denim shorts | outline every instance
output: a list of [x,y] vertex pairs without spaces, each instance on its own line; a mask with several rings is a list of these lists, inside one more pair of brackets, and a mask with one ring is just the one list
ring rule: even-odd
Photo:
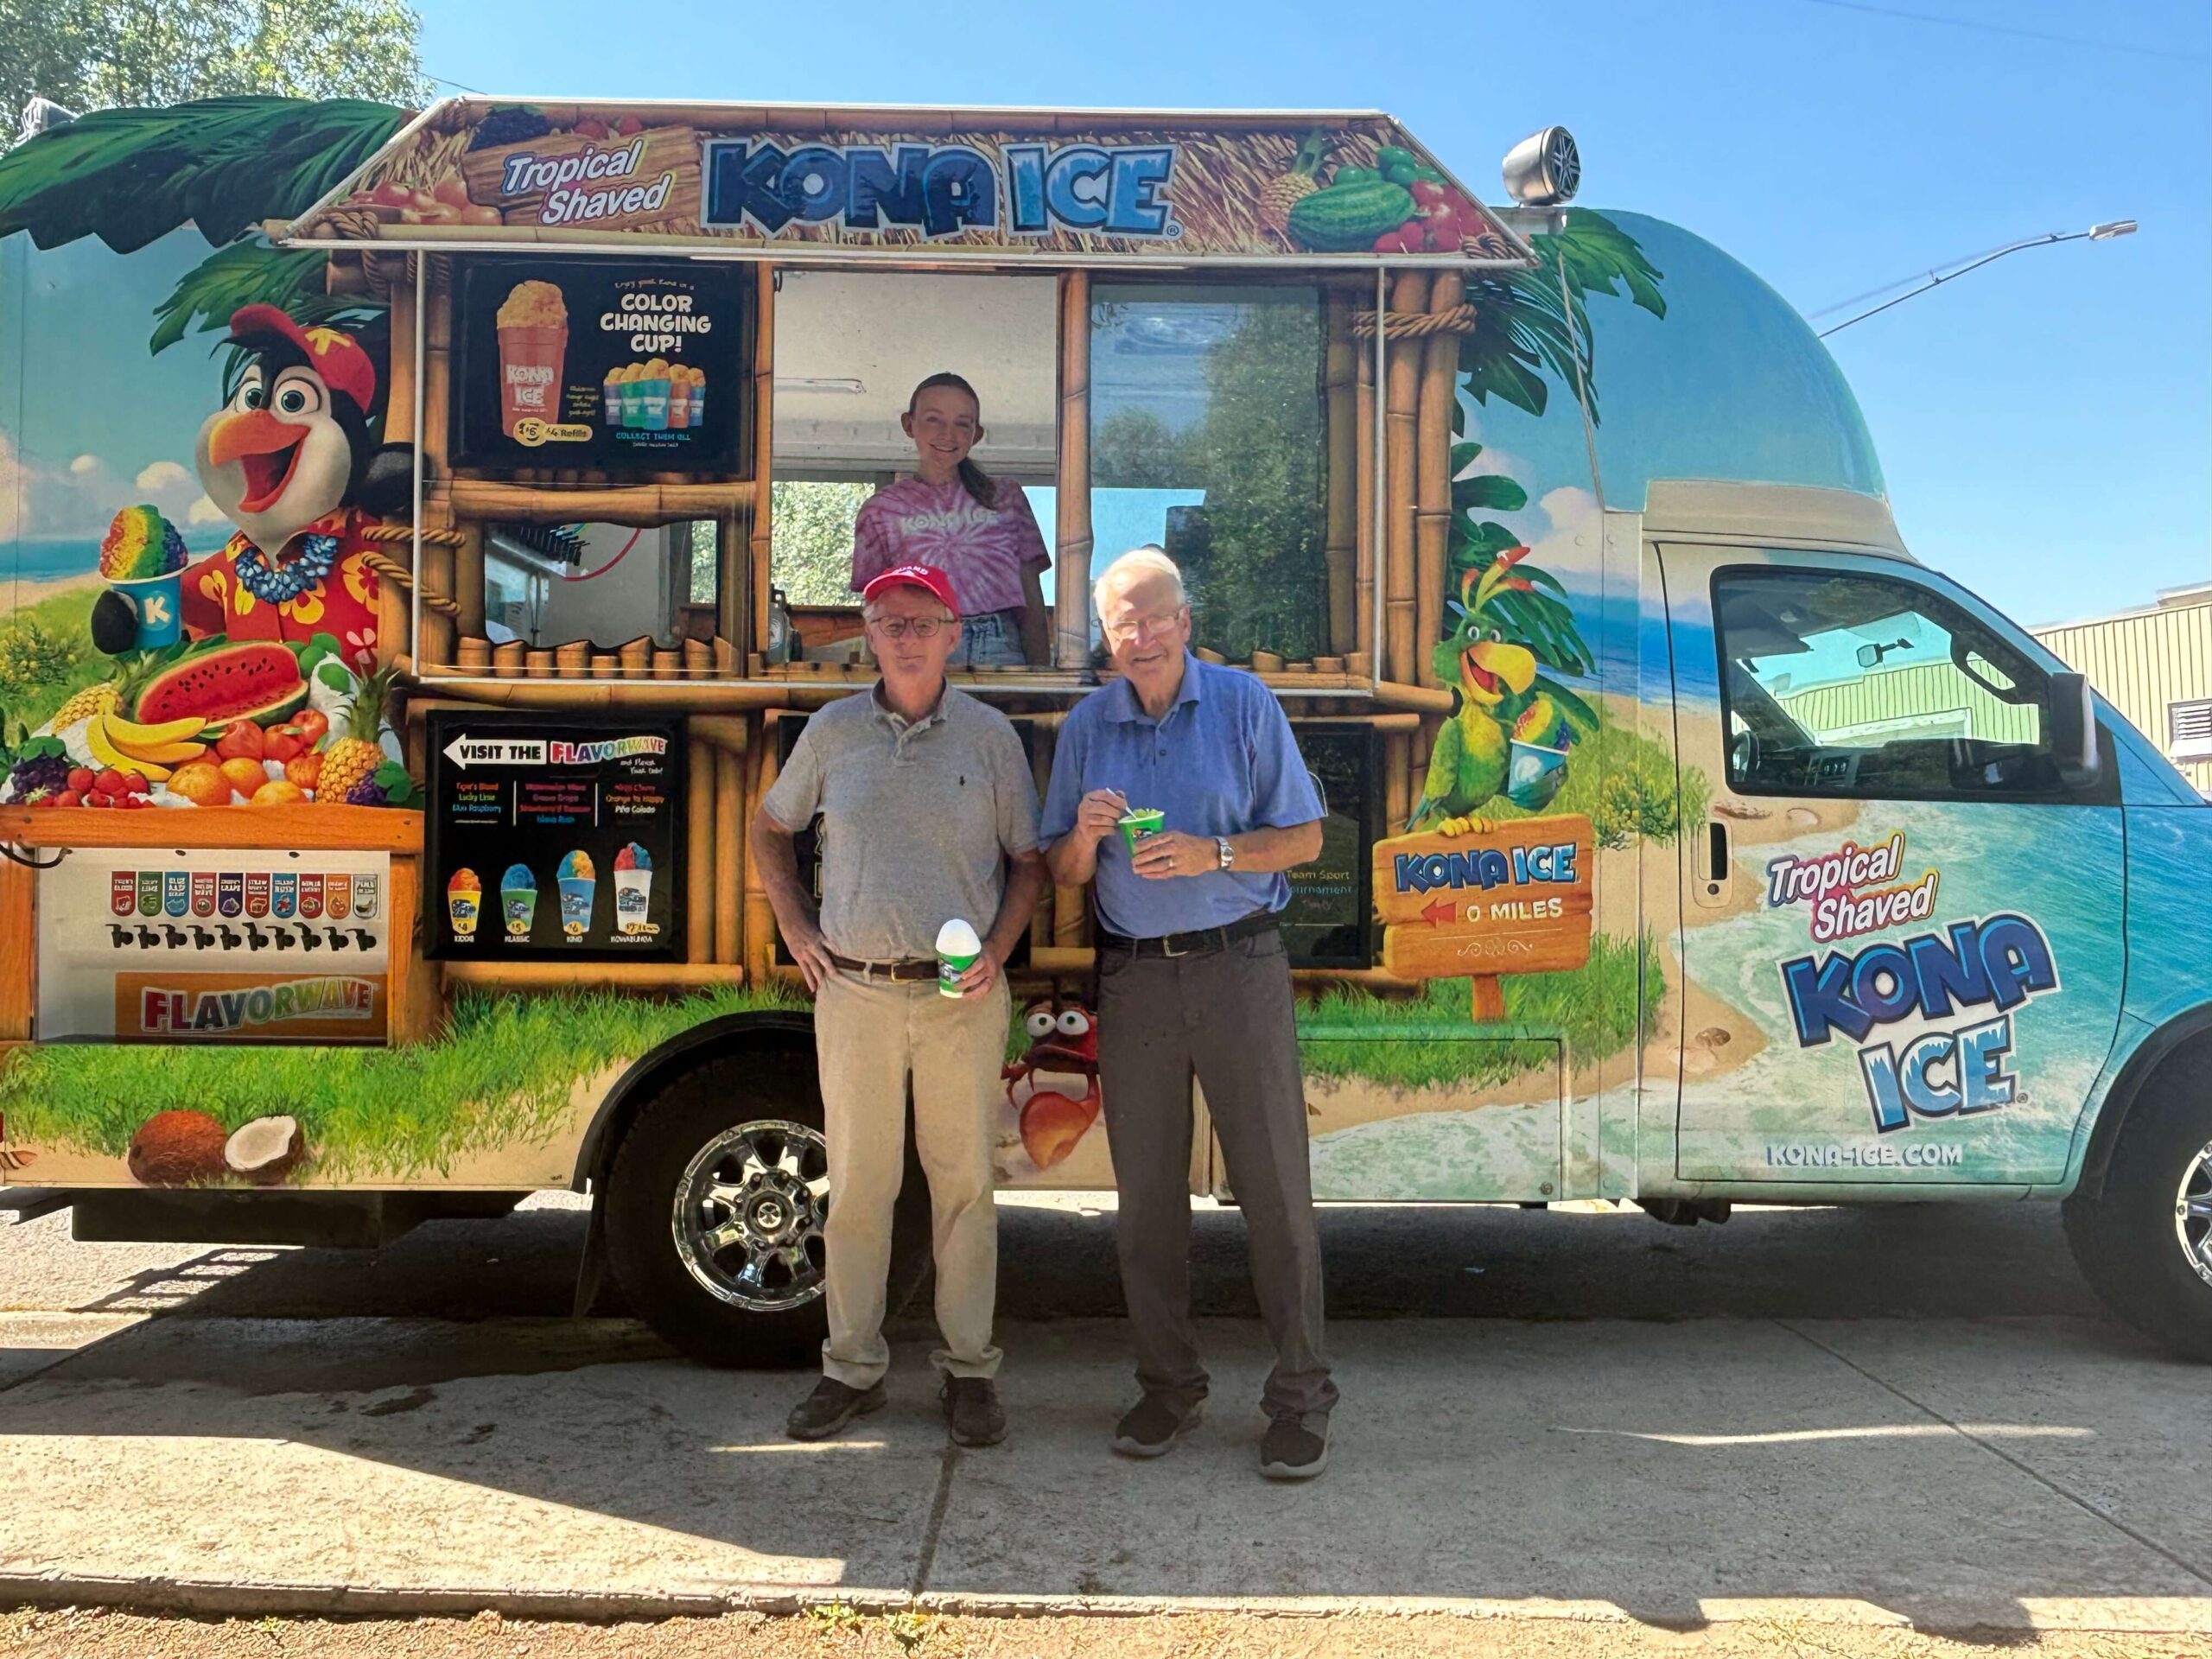
[[962,639],[948,662],[951,667],[975,666],[1024,665],[1027,661],[1020,632],[1023,612],[1010,610],[982,613],[963,619]]

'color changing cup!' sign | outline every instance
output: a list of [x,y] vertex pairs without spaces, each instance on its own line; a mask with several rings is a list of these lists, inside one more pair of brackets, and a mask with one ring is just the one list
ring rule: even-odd
[[518,284],[497,310],[496,323],[500,368],[502,432],[512,439],[523,419],[557,422],[568,334],[566,304],[556,284],[532,279]]

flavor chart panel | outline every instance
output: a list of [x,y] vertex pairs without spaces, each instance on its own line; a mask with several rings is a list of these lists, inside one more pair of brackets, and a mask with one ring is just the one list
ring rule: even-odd
[[584,960],[680,961],[683,956],[682,872],[683,728],[679,721],[499,715],[440,709],[427,716],[430,758],[427,955],[445,960],[545,957]]
[[42,1042],[74,1041],[384,1043],[387,1034],[389,855],[338,851],[116,849],[75,848],[38,874],[37,1038]]

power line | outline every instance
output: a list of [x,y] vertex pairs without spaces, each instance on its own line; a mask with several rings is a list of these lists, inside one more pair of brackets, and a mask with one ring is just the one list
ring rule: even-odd
[[479,96],[490,96],[482,89],[425,71],[422,72],[425,78],[442,86],[451,86],[461,92]]
[[2200,62],[2212,61],[2212,55],[2202,52],[2046,32],[2005,24],[1957,18],[1869,3],[1865,0],[1805,0],[1808,3],[1864,14],[1975,31],[2168,60]]
[[1926,280],[1939,273],[1995,253],[2013,245],[2008,243],[1955,257],[1923,270],[1919,270],[1804,314],[1808,321],[1814,321],[1895,291],[1911,283]]

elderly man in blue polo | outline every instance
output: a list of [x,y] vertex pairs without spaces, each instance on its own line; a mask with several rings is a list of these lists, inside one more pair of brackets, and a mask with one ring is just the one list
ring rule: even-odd
[[[1118,1198],[1117,1247],[1142,1396],[1119,1422],[1111,1446],[1130,1457],[1159,1457],[1198,1421],[1208,1386],[1189,1313],[1190,1168],[1193,1127],[1192,1078],[1201,1084],[1249,1233],[1254,1285],[1277,1361],[1264,1389],[1261,1473],[1273,1479],[1309,1479],[1325,1468],[1335,1389],[1323,1347],[1323,1274],[1312,1203],[1306,1127],[1288,961],[1277,917],[1289,898],[1285,872],[1319,855],[1324,810],[1279,702],[1253,674],[1202,662],[1190,652],[1191,615],[1179,569],[1156,546],[1124,554],[1097,580],[1093,596],[1120,679],[1090,694],[1068,715],[1060,732],[1040,832],[1056,884],[1096,883],[1099,1067]],[[1158,810],[1161,827],[1131,843],[1119,826],[1132,810]]]

